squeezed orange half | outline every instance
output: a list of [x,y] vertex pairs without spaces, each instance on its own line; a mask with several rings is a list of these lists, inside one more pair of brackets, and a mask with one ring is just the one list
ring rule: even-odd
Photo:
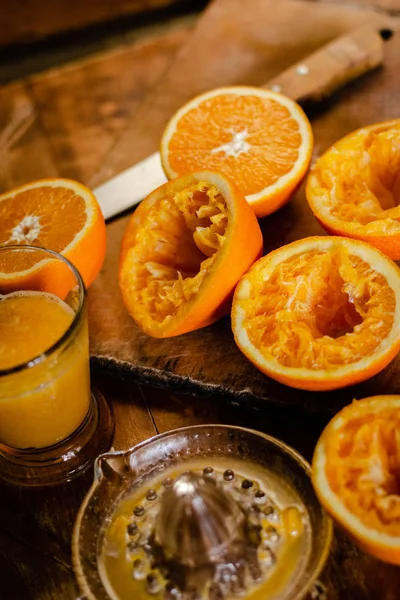
[[360,547],[382,560],[395,564],[400,566],[400,494],[399,475],[400,453],[400,395],[382,395],[355,401],[336,414],[324,430],[317,444],[313,459],[313,484],[322,505]]
[[255,366],[267,375],[286,385],[312,391],[333,390],[361,382],[380,372],[398,354],[400,347],[400,271],[396,264],[379,251],[366,243],[341,237],[317,236],[302,239],[281,247],[258,260],[237,284],[232,305],[232,326],[236,343],[240,349]]

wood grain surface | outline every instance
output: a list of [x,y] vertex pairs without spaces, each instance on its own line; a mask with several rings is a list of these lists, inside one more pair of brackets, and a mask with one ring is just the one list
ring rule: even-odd
[[160,138],[167,121],[178,108],[189,99],[206,90],[226,85],[237,84],[261,85],[340,35],[352,29],[368,25],[385,26],[391,22],[394,27],[395,19],[391,20],[386,14],[359,9],[353,5],[323,4],[301,0],[286,0],[280,3],[273,0],[246,0],[246,11],[243,11],[242,0],[220,0],[209,5],[187,43],[182,47],[170,69],[141,106],[130,124],[106,159],[102,167],[90,182],[94,187],[158,150]]
[[[237,83],[260,84],[345,31],[365,25],[398,27],[398,21],[373,12],[293,0],[279,3],[248,0],[245,19],[239,9],[240,0],[221,0],[211,5],[165,75],[155,87],[113,149],[100,173],[101,177],[112,174],[142,158],[156,149],[164,124],[174,110],[190,97],[213,86]],[[337,393],[314,393],[297,391],[279,384],[260,373],[239,351],[234,343],[228,316],[212,326],[178,337],[162,340],[152,338],[141,332],[128,315],[122,302],[117,283],[118,264],[121,239],[129,216],[109,224],[107,257],[100,275],[89,293],[91,337],[91,346],[95,365],[121,373],[130,372],[142,383],[151,383],[188,393],[201,394],[253,404],[269,401],[282,408],[334,412],[353,398],[380,392],[395,392],[398,388],[400,362],[393,362],[386,370],[366,383]],[[396,96],[400,91],[400,84],[394,75],[400,67],[400,38],[395,35],[385,46],[385,66],[344,89],[311,116],[315,139],[314,159],[339,137],[365,124],[398,116]],[[310,235],[320,235],[324,233],[313,216],[301,189],[294,199],[277,213],[261,221],[265,253],[288,242]],[[201,42],[212,49],[212,59],[199,50]]]
[[[120,47],[99,56],[67,65],[63,68],[3,87],[0,92],[0,190],[8,190],[27,181],[44,177],[76,175],[84,181],[93,165],[98,166],[104,157],[104,148],[113,143],[146,93],[168,67],[190,30],[191,18],[183,22],[179,19],[168,23],[149,39],[147,35],[128,44],[123,40]],[[75,515],[92,481],[93,473],[89,472],[74,482],[48,490],[29,490],[11,486],[0,481],[0,600],[77,600],[79,593],[71,565],[70,542]],[[133,383],[96,378],[98,383],[114,410],[117,422],[114,440],[114,448],[127,448],[157,433],[143,390]],[[84,137],[90,140],[97,139],[99,143],[91,143],[90,150],[82,151],[80,145]],[[75,100],[66,111],[63,99],[70,94]],[[131,68],[134,85],[130,86],[126,73]]]
[[70,66],[52,70],[47,73],[29,79],[29,86],[35,105],[40,113],[42,125],[50,145],[51,152],[62,176],[88,182],[112,148],[115,142],[127,128],[144,99],[165,72],[176,52],[188,35],[189,27],[186,21],[169,30],[169,34],[133,43],[105,53]]
[[[399,0],[357,0],[354,2],[351,0],[339,0],[339,4],[346,5],[352,4],[354,8],[355,7],[362,7],[381,10],[394,15],[400,14],[400,4]],[[318,1],[328,3],[338,3],[338,0],[310,0],[313,1]]]
[[39,120],[35,104],[30,94],[26,82],[18,82],[0,89],[0,192],[11,189],[28,181],[37,179],[45,176],[50,177],[57,175],[57,168],[53,160],[48,139],[43,132]]
[[[291,66],[277,76],[269,80],[261,87],[272,90],[277,90],[281,93],[296,101],[304,107],[314,105],[326,99],[346,85],[382,65],[384,52],[384,33],[374,26],[366,26],[352,30],[334,39],[320,49]],[[308,70],[304,76],[298,76],[303,69]]]
[[[117,136],[129,123],[132,128],[137,117],[129,118],[136,95],[143,97],[143,84],[149,90],[148,65],[159,64],[159,78],[170,68],[174,54],[171,44],[177,49],[180,43],[173,25],[174,32],[159,35],[148,47],[149,39],[142,42],[149,50],[149,62],[140,42],[137,47],[142,60],[136,60],[134,45],[116,50],[125,64],[124,51],[128,52],[135,67],[135,88],[128,86],[114,52],[102,57],[108,82],[105,86],[97,56],[93,62],[96,77],[90,71],[91,60],[71,65],[43,77],[41,90],[41,77],[4,87],[0,92],[1,188],[8,189],[34,178],[75,172],[89,178],[97,157],[99,162],[103,159],[105,148],[116,140],[107,136],[108,128]],[[80,598],[71,565],[70,540],[75,515],[91,483],[92,475],[90,471],[70,484],[43,490],[19,489],[0,482],[0,600],[76,600]],[[195,397],[139,385],[131,369],[122,369],[123,377],[115,378],[98,368],[100,364],[96,359],[94,380],[114,407],[116,418],[115,449],[125,449],[155,434],[181,426],[212,422],[247,426],[281,438],[310,459],[317,439],[328,417],[325,413],[312,413],[302,410],[278,411],[269,403],[226,402],[224,397]],[[397,115],[399,84],[396,74],[399,52],[399,43],[393,40],[386,46],[386,67],[343,91],[330,103],[313,115],[316,140],[315,156],[319,155],[336,137],[364,123]],[[322,578],[328,589],[328,600],[399,600],[400,569],[381,563],[358,550],[340,532],[336,532],[330,558]],[[277,47],[282,40],[260,24],[257,28],[258,36],[252,41],[248,24],[242,29],[228,20],[225,27],[239,33],[240,49],[246,54],[237,61],[238,81],[259,83],[297,60],[304,47],[285,35],[284,46],[287,57]],[[115,276],[109,269],[115,264],[125,220],[121,219],[109,225],[110,236],[109,253],[99,284],[106,303],[116,303],[117,325],[122,325],[123,352],[129,352],[133,325],[120,303]],[[304,198],[301,192],[293,202],[271,219],[271,224],[266,230],[268,247],[272,248],[279,244],[281,234],[290,240],[310,228],[317,233],[317,227],[310,213],[304,210]],[[335,1],[327,20],[327,32],[322,30],[320,3],[312,2],[317,21],[299,26],[306,36],[307,53],[348,28]],[[88,103],[89,111],[96,109],[95,97],[100,103],[117,102],[124,116],[119,123],[113,110],[97,112],[89,119],[82,107],[57,114],[64,105],[61,96],[69,94],[69,80],[75,81],[80,90],[73,90],[74,97]],[[95,128],[102,143],[90,145],[91,158],[87,161],[76,140],[85,132],[91,140]],[[110,321],[106,326],[107,342],[101,341],[105,357],[112,350],[121,334]],[[164,358],[160,361],[145,342],[143,348],[157,370],[171,349],[163,348]],[[92,324],[98,322],[101,312],[96,314],[97,292],[94,287],[90,295]],[[225,320],[216,326],[222,336],[217,343],[220,354],[221,339],[229,334],[229,323]],[[181,354],[188,365],[190,337],[182,338]],[[232,377],[229,364],[231,348],[224,355],[220,367]],[[327,395],[319,397],[318,402],[332,402],[331,408],[340,402]],[[260,66],[270,54],[279,66]],[[205,344],[202,357],[194,353],[193,362],[203,367]],[[303,395],[304,406],[315,406],[315,399]],[[228,43],[226,56],[236,60],[232,44]],[[365,394],[373,392],[375,384],[373,380],[362,390]],[[170,368],[181,359],[170,351]],[[254,57],[259,50],[262,60],[254,67]],[[393,374],[389,372],[386,376],[398,390]],[[226,76],[234,80],[234,63]],[[359,18],[352,13],[351,24],[359,24]],[[217,339],[205,330],[208,343]],[[249,372],[249,384],[259,374]],[[376,18],[362,11],[364,20]],[[128,91],[126,99],[120,92],[120,86]],[[92,327],[92,343],[96,343],[96,332]],[[108,57],[116,69],[108,68]],[[297,20],[304,14],[294,12]],[[160,56],[155,58],[157,43]],[[181,56],[185,57],[186,51],[182,46]],[[135,104],[134,112],[143,110]],[[15,116],[21,106],[27,107]],[[263,42],[268,33],[270,42]],[[82,68],[86,77],[78,74]]]
[[0,192],[39,178],[59,176],[75,178],[86,184],[133,117],[138,107],[151,89],[166,70],[189,33],[195,17],[176,18],[167,25],[157,28],[157,34],[144,32],[140,38],[129,42],[123,41],[117,48],[27,78],[0,88]]
[[184,0],[53,0],[49,2],[45,0],[26,0],[22,3],[18,3],[13,0],[3,0],[0,4],[0,46],[14,45],[22,43],[31,43],[53,35],[83,28],[126,16],[138,15],[175,5],[184,4]]
[[[90,471],[69,484],[43,490],[22,490],[0,483],[0,600],[76,600],[80,597],[71,565],[70,542],[75,515],[91,483],[92,475]],[[223,423],[253,428],[284,440],[310,460],[314,446],[324,424],[323,420],[308,415],[288,416],[264,409],[257,412],[246,407],[216,403],[212,399],[192,398],[151,388],[140,388],[133,382],[101,376],[96,381],[115,408],[116,420],[115,449],[125,449],[151,436],[174,428],[205,423]],[[340,531],[336,530],[330,556],[321,578],[328,591],[328,600],[397,600],[400,586],[400,569],[383,563],[367,555],[354,546]]]

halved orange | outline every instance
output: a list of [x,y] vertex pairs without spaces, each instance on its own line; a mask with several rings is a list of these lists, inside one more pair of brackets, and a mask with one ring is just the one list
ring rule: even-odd
[[372,397],[354,402],[339,412],[330,422],[322,434],[315,449],[312,466],[312,478],[315,489],[321,503],[332,516],[363,549],[380,559],[400,565],[400,396],[389,395]]
[[372,125],[358,130],[341,139],[317,160],[309,175],[306,188],[306,196],[312,211],[326,231],[332,234],[345,236],[365,241],[373,245],[395,260],[400,260],[400,119]]
[[[79,271],[86,285],[90,285],[98,274],[104,259],[106,247],[106,229],[103,215],[95,197],[89,189],[78,182],[66,179],[56,178],[41,180],[24,185],[0,196],[0,245],[31,245],[43,247],[58,252],[70,260]],[[0,253],[0,283],[3,289],[7,288],[12,289],[18,286],[21,281],[33,280],[43,269],[43,261],[38,262],[36,257],[25,255],[22,261],[20,254],[18,263],[9,254],[7,259]],[[59,276],[54,262],[45,272],[46,289],[55,293],[62,282],[56,280]]]
[[202,171],[168,182],[151,193],[138,207],[127,226],[122,246],[119,279],[122,296],[128,310],[141,329],[150,335],[157,337],[175,336],[211,324],[230,309],[227,303],[238,280],[262,252],[262,235],[257,221],[243,195],[233,182],[221,174],[209,171]]
[[394,358],[400,349],[400,269],[381,252],[365,243],[345,238],[322,236],[302,239],[277,249],[256,262],[240,281],[234,295],[232,309],[232,326],[237,346],[257,368],[277,381],[296,388],[310,390],[330,390],[354,384],[367,379],[381,370]]
[[198,96],[179,109],[168,123],[161,140],[161,159],[167,177],[171,178],[201,169],[214,169],[222,172],[235,181],[258,217],[270,214],[287,202],[305,175],[311,159],[313,140],[311,126],[303,110],[292,100],[280,94],[264,89],[245,86],[233,86],[210,91]]

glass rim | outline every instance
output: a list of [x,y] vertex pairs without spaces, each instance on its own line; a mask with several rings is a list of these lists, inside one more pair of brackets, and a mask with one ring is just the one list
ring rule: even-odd
[[8,250],[17,251],[38,251],[42,253],[51,255],[65,264],[75,276],[79,287],[79,305],[72,321],[63,334],[48,348],[45,351],[29,360],[6,369],[0,369],[0,378],[24,371],[26,369],[31,368],[43,362],[47,359],[65,343],[74,332],[81,317],[85,301],[86,293],[86,289],[82,277],[76,267],[72,264],[70,260],[53,250],[43,247],[31,245],[21,245],[15,244],[13,245],[0,245],[0,254]]

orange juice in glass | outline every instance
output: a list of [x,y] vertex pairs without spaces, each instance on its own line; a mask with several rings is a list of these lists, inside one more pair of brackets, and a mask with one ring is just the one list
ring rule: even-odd
[[[79,273],[67,259],[51,251],[27,246],[0,247],[0,477],[22,484],[49,484],[68,479],[82,470],[109,444],[112,433],[112,418],[108,408],[101,396],[92,394],[90,384],[87,310],[85,288]],[[21,275],[16,274],[16,265],[21,267]]]

